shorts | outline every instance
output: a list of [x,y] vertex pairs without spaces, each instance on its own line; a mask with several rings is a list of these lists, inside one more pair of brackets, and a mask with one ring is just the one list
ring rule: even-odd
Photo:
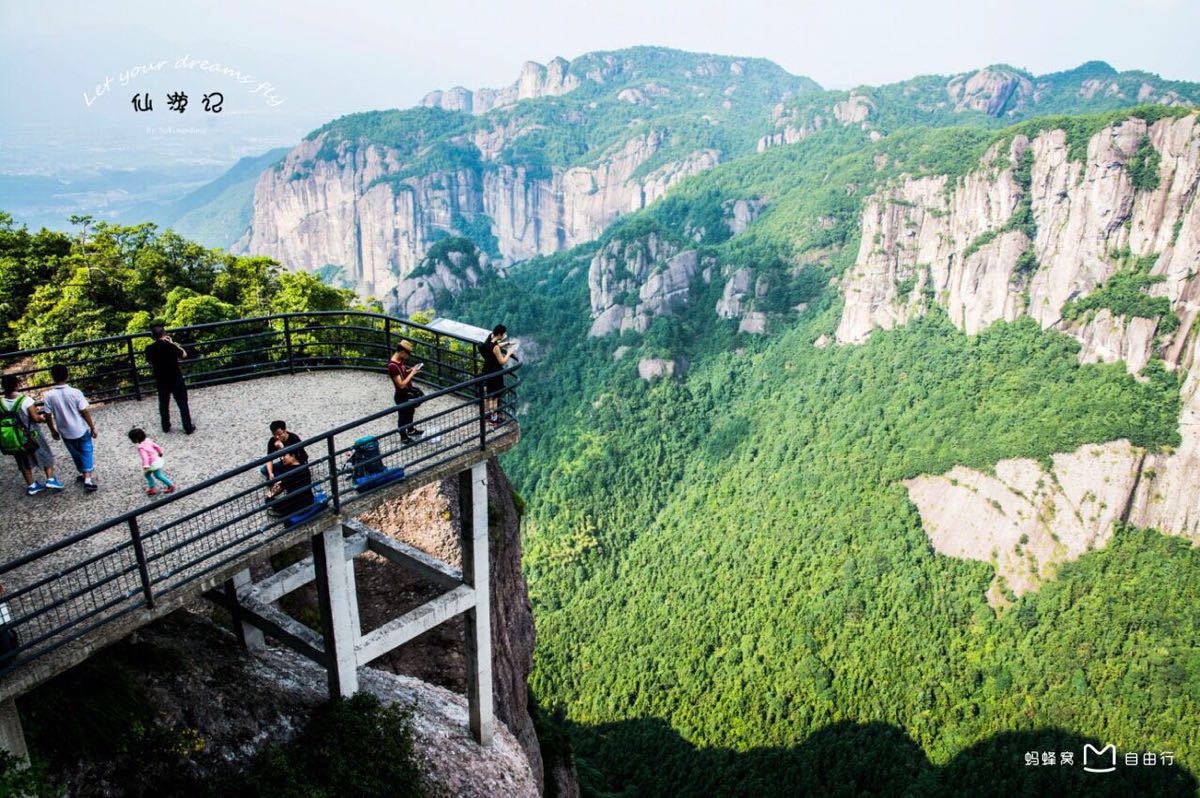
[[62,440],[80,474],[92,471],[94,466],[93,458],[94,454],[93,441],[90,432],[85,432],[81,438],[71,439],[63,437]]
[[18,467],[23,470],[38,468],[45,469],[54,467],[55,460],[44,435],[38,435],[38,447],[33,452],[25,453],[19,453],[12,455],[17,462]]

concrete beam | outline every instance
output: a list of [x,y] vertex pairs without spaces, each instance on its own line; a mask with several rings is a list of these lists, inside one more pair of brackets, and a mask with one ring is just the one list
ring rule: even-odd
[[475,605],[475,590],[464,585],[460,586],[379,627],[363,636],[355,648],[356,661],[360,665],[364,665],[453,617],[466,611]]
[[[315,569],[311,555],[265,578],[243,590],[239,588],[239,595],[249,597],[268,604],[276,602],[284,596],[315,580]],[[345,538],[345,552],[347,561],[368,550],[368,542],[365,534],[357,533]]]
[[244,592],[239,591],[240,596],[253,599],[266,604],[274,603],[287,594],[302,587],[315,579],[315,571],[312,557],[310,556],[291,565],[254,584]]
[[[249,598],[244,598],[239,601],[243,621],[319,664],[324,665],[327,661],[321,637],[302,623],[273,607]],[[224,591],[211,590],[205,593],[204,597],[228,611],[233,605]]]
[[348,585],[344,533],[340,522],[313,538],[313,553],[325,651],[327,658],[330,697],[349,697],[358,691],[355,650],[358,636],[354,619],[355,612],[350,606],[358,600]]
[[412,546],[391,537],[362,523],[355,518],[343,523],[344,527],[365,536],[367,549],[402,567],[414,575],[446,589],[451,589],[463,583],[462,573],[448,564]]
[[[262,631],[247,623],[241,611],[235,611],[231,613],[235,627],[235,631],[244,647],[251,651],[262,651],[267,647]],[[250,569],[246,568],[236,574],[227,584],[231,585],[230,597],[235,604],[240,604],[239,593],[253,584]]]
[[487,474],[485,462],[478,462],[459,474],[459,485],[463,572],[464,582],[475,590],[475,605],[466,612],[467,684],[470,729],[476,740],[483,746],[491,745],[494,728],[490,611],[490,593]]
[[28,761],[28,752],[18,711],[14,700],[10,698],[0,702],[0,750],[6,751],[15,757]]

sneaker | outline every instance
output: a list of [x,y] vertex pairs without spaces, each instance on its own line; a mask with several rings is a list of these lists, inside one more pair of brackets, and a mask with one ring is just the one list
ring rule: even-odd
[[27,486],[27,495],[32,496],[37,494],[41,492],[45,489],[45,485],[39,482],[35,482]]
[[45,487],[54,491],[61,491],[65,489],[65,485],[59,481],[55,476],[46,480]]
[[98,490],[98,485],[93,481],[84,481],[84,489],[89,492],[94,492]]
[[163,489],[163,494],[170,494],[176,491],[176,485],[170,485]]
[[409,431],[408,435],[415,437],[424,436],[424,431],[420,429],[414,427]]
[[409,446],[417,443],[417,440],[408,433],[400,433],[400,439],[403,445]]
[[186,435],[191,435],[196,432],[196,426],[186,427],[184,431]]
[[148,488],[144,490],[147,496],[155,496],[159,494],[159,490],[156,488]]

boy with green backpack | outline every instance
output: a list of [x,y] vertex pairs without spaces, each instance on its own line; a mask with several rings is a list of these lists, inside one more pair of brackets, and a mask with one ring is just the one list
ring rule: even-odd
[[[27,495],[35,495],[46,489],[61,491],[65,487],[54,475],[54,457],[43,435],[33,426],[37,423],[48,423],[53,434],[53,419],[48,415],[41,413],[34,401],[18,392],[19,380],[16,375],[3,375],[2,382],[3,396],[0,400],[0,452],[14,457],[27,485]],[[35,465],[43,469],[47,478],[44,483],[35,481],[33,471]]]

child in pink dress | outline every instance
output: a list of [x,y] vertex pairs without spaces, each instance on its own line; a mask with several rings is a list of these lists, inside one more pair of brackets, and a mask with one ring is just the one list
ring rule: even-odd
[[169,494],[175,491],[176,487],[163,471],[163,449],[155,442],[140,428],[134,428],[129,431],[128,436],[131,441],[136,444],[145,478],[147,483],[146,494],[150,496],[156,495],[160,492],[156,485],[156,480],[164,486],[161,492]]

